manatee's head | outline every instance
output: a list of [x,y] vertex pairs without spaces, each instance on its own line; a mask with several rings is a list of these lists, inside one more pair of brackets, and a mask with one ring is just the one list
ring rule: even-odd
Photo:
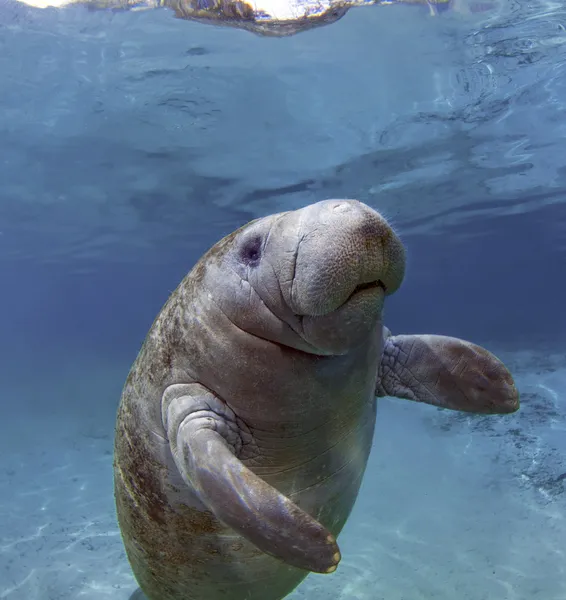
[[253,221],[218,243],[203,259],[206,271],[202,281],[208,292],[209,299],[241,330],[286,346],[321,355],[344,354],[380,331],[384,298],[398,289],[404,276],[405,256],[403,245],[385,219],[377,212],[361,202],[353,200],[328,200],[313,204],[299,210],[281,213]]

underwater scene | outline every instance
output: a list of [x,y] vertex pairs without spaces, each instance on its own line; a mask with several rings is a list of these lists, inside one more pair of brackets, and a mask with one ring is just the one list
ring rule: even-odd
[[0,0],[0,600],[566,600],[566,4],[549,0],[319,0],[84,0]]

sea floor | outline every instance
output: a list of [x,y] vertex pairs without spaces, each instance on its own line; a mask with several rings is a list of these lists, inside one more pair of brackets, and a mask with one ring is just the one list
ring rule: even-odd
[[[566,600],[566,356],[544,352],[498,352],[515,373],[522,395],[522,410],[507,417],[472,417],[393,399],[381,400],[372,456],[358,503],[340,541],[343,557],[339,570],[331,576],[312,576],[289,598],[300,600]],[[62,374],[24,379],[1,390],[3,413],[0,427],[0,600],[127,600],[136,586],[127,563],[115,519],[112,490],[112,439],[116,404],[129,364],[94,367],[91,360],[88,368],[67,362]]]

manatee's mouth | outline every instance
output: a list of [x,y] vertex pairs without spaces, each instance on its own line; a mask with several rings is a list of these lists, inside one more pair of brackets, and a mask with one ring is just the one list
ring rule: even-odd
[[379,323],[384,298],[387,292],[386,286],[380,278],[375,280],[358,284],[344,301],[326,312],[312,315],[297,315],[299,319],[299,335],[313,349],[309,352],[319,355],[343,355],[362,341],[367,341],[368,337]]
[[349,300],[357,294],[362,291],[370,290],[382,288],[384,295],[387,291],[385,284],[380,280],[376,280],[374,281],[357,285],[353,292],[349,297],[347,301]]

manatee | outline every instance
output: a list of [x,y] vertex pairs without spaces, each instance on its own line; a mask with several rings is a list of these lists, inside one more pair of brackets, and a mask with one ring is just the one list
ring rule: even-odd
[[488,414],[512,413],[519,408],[519,396],[510,372],[494,355],[474,344],[459,339],[433,335],[392,335],[381,319],[385,298],[395,293],[405,276],[405,249],[398,236],[379,213],[357,200],[326,200],[295,210],[254,220],[224,238],[206,252],[170,296],[152,326],[126,380],[118,411],[115,438],[114,476],[117,516],[126,553],[140,588],[132,598],[154,600],[282,600],[310,573],[326,574],[335,571],[342,557],[336,540],[355,504],[372,443],[377,397],[394,396],[454,410]]

